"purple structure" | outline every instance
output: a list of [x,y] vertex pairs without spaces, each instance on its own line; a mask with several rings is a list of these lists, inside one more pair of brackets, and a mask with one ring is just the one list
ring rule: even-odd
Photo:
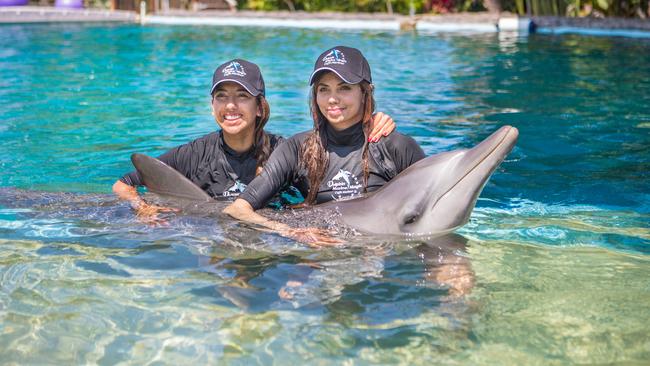
[[58,8],[83,8],[83,0],[56,0],[55,3],[55,7]]
[[0,7],[5,6],[23,6],[28,4],[28,0],[0,0]]

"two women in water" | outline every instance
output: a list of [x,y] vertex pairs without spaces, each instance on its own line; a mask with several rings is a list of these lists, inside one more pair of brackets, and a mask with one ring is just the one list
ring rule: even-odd
[[261,225],[293,237],[299,236],[295,231],[283,224],[272,221],[254,212],[266,205],[271,198],[286,186],[293,185],[304,195],[306,204],[313,204],[336,200],[353,198],[365,192],[376,190],[406,168],[424,157],[423,151],[412,138],[395,132],[375,144],[368,144],[369,125],[375,105],[370,67],[366,59],[358,49],[340,46],[325,51],[317,59],[310,80],[311,88],[311,111],[314,124],[312,130],[291,137],[273,152],[259,175],[250,183],[245,192],[223,211],[238,219]]
[[[270,108],[265,96],[265,84],[258,65],[236,58],[221,65],[214,72],[210,94],[212,113],[221,130],[209,134],[164,153],[159,159],[183,174],[214,198],[232,198],[238,196],[259,172],[271,153],[283,140],[280,136],[267,133],[264,129],[270,114]],[[137,172],[132,172],[124,176],[113,185],[113,191],[121,198],[129,201],[140,217],[147,221],[156,222],[158,213],[169,209],[146,203],[137,193],[136,187],[143,184]],[[373,133],[367,139],[377,141],[381,136],[390,134],[395,126],[389,116],[379,113],[375,116]]]

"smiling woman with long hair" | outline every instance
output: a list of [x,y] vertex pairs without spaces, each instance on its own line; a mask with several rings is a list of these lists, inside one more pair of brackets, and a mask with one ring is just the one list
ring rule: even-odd
[[[240,59],[234,59],[220,65],[214,72],[210,92],[210,103],[213,116],[220,129],[187,143],[174,148],[160,156],[159,159],[184,175],[214,198],[238,196],[254,178],[282,138],[265,132],[264,128],[270,116],[270,108],[265,96],[265,84],[259,67],[253,63]],[[138,173],[134,171],[125,175],[113,185],[113,191],[121,198],[129,201],[139,217],[147,221],[156,221],[158,212],[167,210],[166,208],[148,204],[137,194],[136,187],[143,184]]]

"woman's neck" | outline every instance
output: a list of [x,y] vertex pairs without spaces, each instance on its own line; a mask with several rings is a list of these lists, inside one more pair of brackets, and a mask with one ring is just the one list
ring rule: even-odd
[[232,135],[226,134],[222,132],[223,139],[226,145],[233,150],[238,153],[244,153],[250,150],[254,143],[254,134],[236,135]]
[[325,129],[327,136],[328,141],[337,145],[354,145],[363,144],[365,138],[363,129],[363,125],[360,121],[342,130],[336,130],[331,124],[327,124]]

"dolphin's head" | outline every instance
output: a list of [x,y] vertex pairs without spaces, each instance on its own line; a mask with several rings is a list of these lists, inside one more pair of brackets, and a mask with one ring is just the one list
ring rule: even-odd
[[344,223],[365,232],[379,234],[437,234],[451,231],[467,223],[480,192],[491,175],[515,145],[518,135],[518,130],[511,126],[504,126],[473,148],[458,150],[437,154],[424,159],[405,170],[379,190],[364,198],[336,203]]

